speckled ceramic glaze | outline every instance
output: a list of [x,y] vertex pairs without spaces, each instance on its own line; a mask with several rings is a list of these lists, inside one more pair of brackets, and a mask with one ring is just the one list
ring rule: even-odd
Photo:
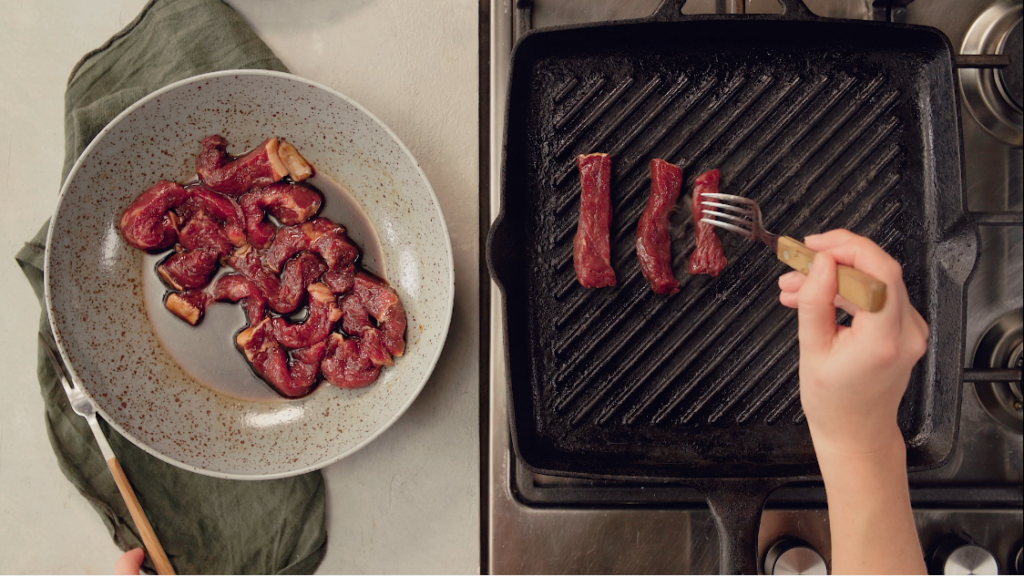
[[[140,447],[180,467],[215,476],[256,479],[288,476],[319,468],[351,454],[378,436],[405,411],[425,384],[442,350],[453,307],[453,267],[450,241],[437,198],[413,156],[388,128],[357,103],[322,85],[287,74],[263,71],[228,71],[199,76],[170,85],[133,105],[104,128],[76,163],[64,185],[47,241],[46,302],[56,340],[72,374],[92,399],[105,420]],[[216,133],[224,135],[238,153],[275,134],[293,142],[319,171],[344,186],[361,205],[379,237],[385,263],[382,271],[400,294],[408,315],[407,351],[368,388],[344,391],[323,382],[310,396],[297,400],[226,394],[197,380],[183,363],[176,361],[156,336],[143,300],[144,254],[127,246],[117,229],[121,211],[134,197],[161,178],[183,182],[195,176],[194,163],[202,137]],[[240,363],[239,381],[253,378]],[[333,198],[328,190],[324,205],[330,207]]]

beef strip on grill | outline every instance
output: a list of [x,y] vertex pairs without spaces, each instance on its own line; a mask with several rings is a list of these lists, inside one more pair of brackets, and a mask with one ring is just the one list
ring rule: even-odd
[[680,167],[660,159],[655,159],[650,162],[651,180],[651,190],[647,205],[639,221],[637,232],[636,248],[642,274],[647,279],[655,293],[664,295],[678,293],[680,283],[674,275],[672,267],[670,215],[675,207],[681,190],[683,172]]
[[573,254],[575,271],[580,284],[587,288],[598,288],[616,285],[616,278],[610,262],[610,226],[612,218],[610,195],[611,165],[611,157],[603,152],[578,156],[577,161],[582,189],[577,233],[575,237]]
[[721,243],[714,226],[701,222],[704,209],[701,193],[719,193],[720,170],[714,169],[700,175],[697,179],[694,186],[692,205],[695,228],[695,248],[689,259],[689,274],[706,274],[714,277],[718,276],[728,263]]

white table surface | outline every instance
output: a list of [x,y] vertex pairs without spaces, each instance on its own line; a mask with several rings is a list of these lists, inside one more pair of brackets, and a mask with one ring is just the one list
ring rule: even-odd
[[[422,165],[440,199],[451,234],[456,268],[456,302],[452,326],[443,356],[424,392],[398,423],[361,452],[327,468],[329,545],[320,573],[477,572],[479,568],[478,353],[478,295],[477,0],[287,0],[233,0],[233,4],[293,73],[327,84],[366,106],[398,134]],[[0,257],[0,465],[0,573],[109,573],[119,553],[98,516],[59,471],[45,433],[43,409],[35,373],[38,306],[13,256],[51,213],[56,203],[63,157],[63,92],[70,69],[84,53],[102,44],[135,17],[145,0],[34,1],[2,0],[0,7]]]

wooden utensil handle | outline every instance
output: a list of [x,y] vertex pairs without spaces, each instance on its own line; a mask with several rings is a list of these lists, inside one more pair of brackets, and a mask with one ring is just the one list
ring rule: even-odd
[[[844,265],[838,265],[837,270],[839,294],[865,311],[874,312],[881,310],[885,303],[886,295],[886,284],[857,269]],[[779,237],[777,258],[791,267],[805,274],[809,274],[816,252],[800,242],[790,237]]]
[[135,524],[139,531],[146,549],[158,573],[162,575],[174,575],[175,571],[165,553],[159,540],[133,490],[124,472],[116,458],[109,458],[107,463],[110,470],[133,519]]

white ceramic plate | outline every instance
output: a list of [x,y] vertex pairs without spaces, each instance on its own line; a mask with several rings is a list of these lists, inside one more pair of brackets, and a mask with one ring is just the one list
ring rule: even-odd
[[[375,439],[405,411],[424,386],[442,350],[453,308],[454,280],[450,240],[438,200],[412,154],[383,123],[358,104],[328,87],[289,74],[241,69],[207,74],[177,82],[140,100],[106,126],[78,159],[63,187],[47,240],[46,303],[56,340],[73,377],[84,388],[105,420],[141,448],[177,466],[209,475],[241,479],[265,479],[300,474],[340,460]],[[213,304],[199,330],[171,317],[159,303],[164,291],[152,270],[153,258],[129,247],[118,232],[118,220],[124,207],[160,178],[183,182],[195,177],[194,162],[204,136],[217,133],[227,137],[233,152],[241,152],[274,135],[296,144],[318,171],[317,183],[326,197],[322,214],[350,228],[353,239],[373,255],[374,229],[379,240],[379,255],[369,258],[365,266],[388,279],[402,297],[408,317],[407,352],[371,386],[357,390],[341,390],[324,382],[307,398],[284,401],[254,376],[233,345],[232,335],[245,324],[240,306]]]

